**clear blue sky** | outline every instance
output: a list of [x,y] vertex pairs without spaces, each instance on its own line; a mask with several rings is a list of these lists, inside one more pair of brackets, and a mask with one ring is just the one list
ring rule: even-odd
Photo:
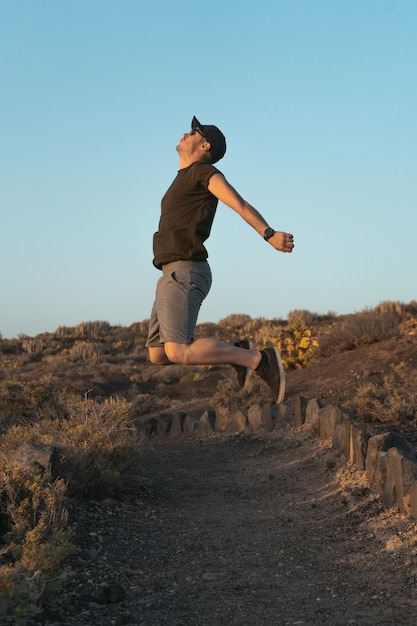
[[406,302],[417,298],[416,278],[417,194],[417,3],[413,0],[213,0],[209,3],[181,0],[0,0],[0,125],[0,210],[1,226],[0,333],[7,338],[55,331],[58,326],[96,320],[125,325],[148,318],[159,272],[152,267],[152,236],[158,224],[161,197],[179,169],[175,147],[195,114],[202,123],[216,123],[226,135],[229,150],[218,166],[235,188],[262,213],[274,228],[294,233],[296,248],[290,256],[276,252],[231,210],[220,204],[208,246],[215,283],[201,311],[200,321],[216,321],[232,313],[285,318],[292,309],[342,313],[356,312],[388,299]]

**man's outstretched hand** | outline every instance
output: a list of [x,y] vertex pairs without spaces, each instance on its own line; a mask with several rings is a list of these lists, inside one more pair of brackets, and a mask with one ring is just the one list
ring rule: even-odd
[[291,234],[279,231],[276,231],[273,236],[268,239],[268,243],[269,243],[276,249],[282,252],[291,253],[294,247],[294,242],[293,235]]

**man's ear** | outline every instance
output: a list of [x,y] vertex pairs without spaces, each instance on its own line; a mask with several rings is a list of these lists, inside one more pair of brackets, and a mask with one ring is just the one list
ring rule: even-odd
[[207,141],[201,145],[202,149],[206,152],[209,152],[211,149],[211,144]]

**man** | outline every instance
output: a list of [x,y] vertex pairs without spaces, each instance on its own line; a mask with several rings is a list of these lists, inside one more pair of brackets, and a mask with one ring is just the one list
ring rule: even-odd
[[226,141],[222,132],[214,125],[202,125],[194,116],[190,132],[184,134],[176,148],[179,156],[180,168],[176,177],[162,200],[162,208],[158,231],[154,234],[154,265],[164,273],[157,283],[156,295],[150,321],[147,343],[151,363],[165,365],[174,363],[203,365],[212,364],[230,364],[236,369],[239,386],[246,389],[252,371],[268,384],[277,403],[282,402],[285,392],[285,378],[278,348],[269,348],[259,351],[253,349],[252,341],[242,341],[232,345],[213,338],[193,339],[200,307],[211,286],[211,274],[207,259],[208,255],[204,243],[209,235],[219,200],[235,211],[271,245],[277,250],[286,253],[292,252],[294,246],[292,234],[273,230],[258,211],[242,198],[213,164],[222,158],[226,151]]

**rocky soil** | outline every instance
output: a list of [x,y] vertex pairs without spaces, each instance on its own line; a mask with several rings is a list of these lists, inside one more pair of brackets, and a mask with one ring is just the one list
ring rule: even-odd
[[[267,433],[218,434],[203,438],[168,438],[153,441],[143,468],[143,487],[139,497],[130,502],[110,501],[71,504],[71,520],[80,550],[70,561],[71,574],[63,595],[56,599],[56,605],[41,616],[33,625],[102,626],[118,625],[155,626],[237,625],[241,626],[324,625],[408,625],[417,624],[417,527],[414,520],[384,507],[369,488],[363,474],[348,466],[345,459],[336,455],[330,444],[316,439],[307,431],[287,427]],[[287,401],[290,405],[299,394],[341,404],[366,376],[379,376],[399,358],[416,362],[416,345],[414,339],[378,344],[336,357],[289,374]]]

